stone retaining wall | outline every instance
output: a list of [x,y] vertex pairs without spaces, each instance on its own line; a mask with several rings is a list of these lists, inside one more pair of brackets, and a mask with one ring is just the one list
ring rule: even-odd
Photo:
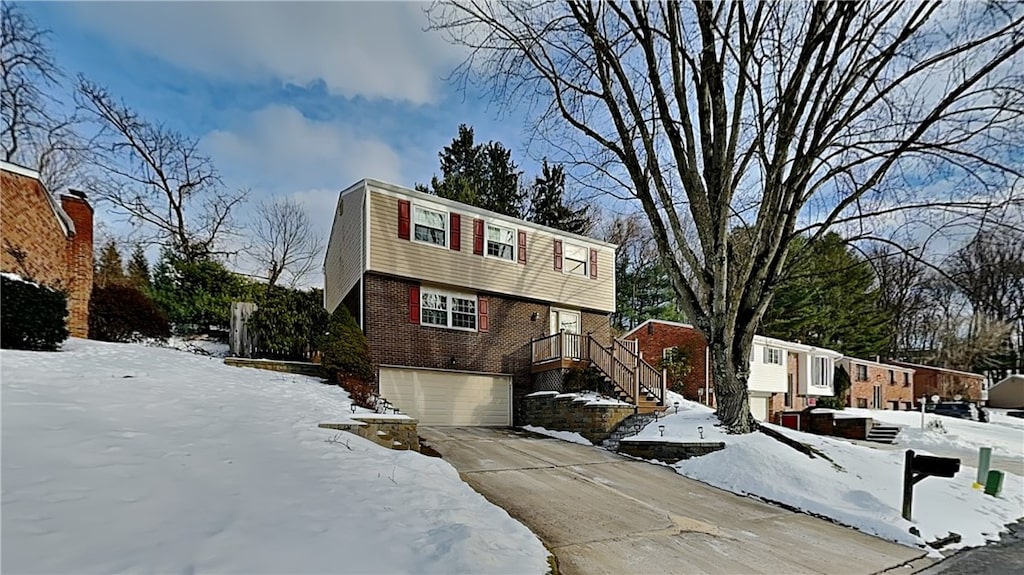
[[400,419],[375,417],[372,415],[351,417],[358,423],[322,423],[317,427],[350,432],[388,448],[398,450],[420,450],[417,428],[418,421],[411,418]]
[[294,374],[317,377],[326,377],[321,365],[309,362],[287,361],[242,358],[236,357],[228,357],[223,361],[227,365],[238,367],[247,367]]
[[619,442],[618,451],[631,456],[649,460],[656,460],[671,464],[681,460],[705,455],[725,448],[725,444],[721,442],[690,442],[686,443],[644,440],[638,440],[626,438]]
[[573,396],[557,397],[555,392],[536,395],[531,395],[523,398],[523,425],[541,427],[552,430],[576,432],[595,444],[599,444],[610,436],[622,420],[634,414],[634,407],[630,405],[587,405],[582,401],[575,402]]

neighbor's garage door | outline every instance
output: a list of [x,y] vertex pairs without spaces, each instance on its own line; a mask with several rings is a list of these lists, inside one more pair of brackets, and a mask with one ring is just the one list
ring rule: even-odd
[[381,395],[405,413],[418,419],[421,425],[506,427],[511,425],[511,376],[404,368],[381,367],[379,377]]
[[753,417],[759,421],[765,421],[768,416],[768,409],[769,399],[766,397],[752,397],[749,398],[750,406],[750,410]]

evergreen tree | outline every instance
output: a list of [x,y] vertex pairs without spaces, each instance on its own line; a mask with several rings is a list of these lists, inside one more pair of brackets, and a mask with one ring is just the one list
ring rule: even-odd
[[434,176],[429,187],[418,184],[415,189],[517,218],[522,217],[525,194],[520,188],[521,172],[511,158],[511,152],[500,143],[492,141],[485,144],[475,144],[473,129],[465,124],[459,126],[457,137],[439,153],[441,177]]
[[143,291],[148,291],[151,285],[149,265],[143,249],[141,245],[136,245],[133,251],[127,267],[127,279],[130,284]]
[[888,344],[888,327],[889,317],[882,308],[874,270],[866,260],[847,246],[838,234],[830,233],[815,246],[807,247],[806,240],[799,240],[794,247],[797,259],[775,294],[764,317],[761,332],[768,336],[829,348],[854,357],[869,357],[884,353]]
[[152,285],[153,299],[167,315],[178,331],[208,332],[211,328],[218,330],[226,330],[230,322],[230,307],[232,302],[253,300],[262,287],[229,270],[221,263],[209,257],[190,260],[166,248],[153,272]]
[[584,235],[590,232],[593,224],[592,217],[592,208],[588,206],[570,206],[565,201],[565,177],[564,168],[561,164],[549,165],[545,158],[542,167],[542,174],[536,177],[530,196],[530,208],[529,219],[535,223],[568,232]]
[[96,263],[96,267],[94,275],[94,283],[101,288],[110,285],[119,285],[125,283],[125,279],[124,267],[122,257],[116,244],[113,240],[108,240],[102,249],[99,260]]

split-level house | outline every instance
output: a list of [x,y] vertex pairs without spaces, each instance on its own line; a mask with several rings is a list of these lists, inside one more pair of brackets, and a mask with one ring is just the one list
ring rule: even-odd
[[927,397],[929,402],[933,396],[937,395],[941,401],[953,401],[957,400],[972,401],[982,400],[984,387],[985,377],[981,374],[900,361],[887,361],[886,363],[896,366],[914,370],[913,385],[913,398],[919,404],[921,397]]
[[[802,409],[816,404],[818,398],[832,396],[835,364],[843,355],[832,350],[756,335],[753,340],[748,385],[751,412],[757,420],[773,421],[775,412]],[[674,349],[680,349],[691,369],[682,383],[682,394],[689,399],[714,405],[714,387],[706,339],[693,325],[661,320],[647,320],[625,334],[622,339],[635,341],[640,356],[656,365]]]
[[914,408],[914,382],[915,368],[850,357],[846,357],[839,362],[849,376],[851,385],[846,398],[846,405],[850,407],[895,410],[908,410]]
[[542,226],[399,186],[368,179],[356,183],[340,193],[324,264],[324,305],[328,312],[345,305],[366,335],[377,374],[378,393],[402,411],[429,425],[511,426],[518,398],[538,389],[557,389],[567,369],[595,365],[605,374],[610,388],[633,402],[662,402],[661,374],[638,358],[628,346],[612,340],[609,319],[615,308],[615,245]]

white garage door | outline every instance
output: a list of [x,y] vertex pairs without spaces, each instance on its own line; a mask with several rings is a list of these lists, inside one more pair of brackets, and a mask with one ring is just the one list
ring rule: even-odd
[[511,425],[511,376],[405,368],[381,367],[380,372],[380,394],[404,413],[417,418],[421,425],[506,427]]
[[769,399],[766,397],[752,397],[749,398],[751,414],[759,421],[765,421],[768,417],[768,409]]

